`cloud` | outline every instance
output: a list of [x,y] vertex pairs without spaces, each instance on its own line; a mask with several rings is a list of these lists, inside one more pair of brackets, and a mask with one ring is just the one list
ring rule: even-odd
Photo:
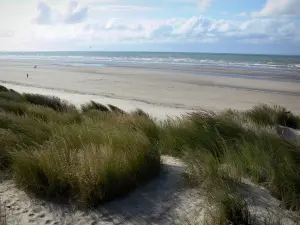
[[42,1],[38,3],[37,8],[37,16],[34,18],[34,22],[41,25],[63,24],[74,24],[83,22],[88,16],[88,7],[81,7],[78,2],[74,1],[69,2],[67,9],[65,13],[62,13],[48,5],[45,1]]
[[69,3],[68,11],[67,12],[64,16],[64,22],[70,24],[75,23],[79,23],[85,20],[88,16],[88,7],[80,7],[80,4],[79,6],[78,2],[73,1]]
[[[278,18],[254,18],[246,17],[242,19],[235,19],[227,20],[201,16],[192,16],[188,18],[182,18],[160,19],[154,18],[144,19],[135,17],[117,18],[109,18],[109,13],[103,16],[101,12],[90,5],[91,13],[89,13],[89,8],[80,5],[74,1],[60,8],[55,5],[50,5],[45,2],[40,2],[34,22],[26,26],[32,13],[28,14],[26,23],[16,22],[18,26],[8,27],[1,26],[2,29],[10,29],[14,37],[9,38],[7,31],[0,33],[1,39],[11,43],[27,43],[19,45],[30,46],[42,46],[39,48],[44,48],[44,46],[57,46],[64,48],[66,43],[70,46],[81,46],[88,45],[100,46],[132,43],[130,44],[141,43],[146,45],[154,43],[163,45],[171,43],[180,45],[188,43],[188,44],[209,43],[226,44],[244,43],[261,44],[280,43],[284,45],[295,44],[300,44],[300,21],[286,17]],[[125,7],[118,5],[109,5],[109,8],[117,10],[124,10],[139,9],[131,6]],[[31,5],[32,9],[37,5]],[[40,26],[45,24],[48,26]]]
[[37,7],[38,13],[34,21],[39,24],[50,24],[54,22],[53,14],[54,14],[53,10],[49,5],[44,2],[39,2]]
[[168,42],[184,42],[188,43],[193,42],[234,42],[263,43],[276,43],[282,41],[295,42],[300,40],[300,33],[297,28],[298,24],[295,22],[284,19],[253,19],[245,21],[237,21],[216,19],[201,16],[199,17],[192,17],[188,19],[176,19],[165,20],[141,21],[137,22],[120,18],[114,18],[102,24],[89,24],[84,27],[85,31],[89,33],[91,39],[100,39],[105,42],[118,41],[124,42],[132,41],[147,42],[159,42],[163,43]]
[[300,17],[300,0],[267,0],[267,1],[264,7],[258,12],[256,12],[252,13],[252,16],[257,17],[267,16],[274,17],[281,16]]
[[159,10],[159,8],[154,7],[150,7],[134,5],[106,5],[102,6],[94,7],[93,9],[100,11],[110,11],[119,12],[136,11],[152,11]]

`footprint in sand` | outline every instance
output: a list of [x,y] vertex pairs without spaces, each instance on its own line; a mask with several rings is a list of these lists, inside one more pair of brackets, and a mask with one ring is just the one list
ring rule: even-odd
[[47,215],[44,214],[42,214],[38,216],[40,217],[38,218],[43,218]]
[[[50,220],[47,220],[46,219],[45,224],[49,224],[53,221]],[[54,222],[53,224],[55,224]]]

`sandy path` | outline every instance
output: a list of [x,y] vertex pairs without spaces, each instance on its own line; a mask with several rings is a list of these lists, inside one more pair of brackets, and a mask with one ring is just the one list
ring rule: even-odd
[[17,224],[28,225],[40,225],[47,224],[52,225],[57,224],[81,225],[136,224],[181,224],[188,220],[192,220],[201,216],[201,212],[204,208],[204,200],[198,195],[196,190],[192,189],[188,189],[183,185],[182,174],[184,168],[182,162],[171,157],[163,157],[163,172],[158,178],[139,188],[123,199],[116,200],[103,205],[92,211],[84,212],[73,209],[68,206],[57,205],[27,196],[24,191],[17,189],[12,181],[8,180],[4,181],[0,184],[0,197],[2,202],[6,205],[8,224],[17,225]]
[[[172,157],[163,156],[163,170],[160,176],[134,191],[126,197],[104,204],[93,210],[89,211],[80,211],[68,205],[59,205],[32,197],[30,197],[23,191],[17,188],[12,180],[5,180],[0,183],[0,197],[2,205],[2,215],[4,206],[6,209],[6,216],[8,225],[80,225],[113,225],[117,224],[132,225],[152,224],[156,225],[173,224],[183,224],[194,225],[207,224],[205,219],[215,215],[211,209],[206,198],[200,194],[199,190],[189,188],[184,185],[182,173],[183,174],[185,166],[180,160]],[[282,208],[279,200],[275,199],[265,188],[256,185],[245,179],[239,188],[239,191],[247,203],[250,210],[251,215],[257,220],[258,224],[267,224],[299,225],[300,218],[295,214]]]

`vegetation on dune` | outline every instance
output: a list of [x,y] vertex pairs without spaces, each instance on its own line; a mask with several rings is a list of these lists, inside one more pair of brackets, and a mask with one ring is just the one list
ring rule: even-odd
[[[265,131],[258,132],[245,128],[239,123],[227,117],[205,113],[194,113],[185,119],[178,122],[178,120],[166,122],[163,130],[162,149],[168,153],[183,156],[190,167],[189,179],[192,184],[196,184],[203,185],[203,181],[211,181],[215,182],[216,177],[222,178],[226,176],[231,179],[241,180],[242,177],[250,178],[253,181],[268,188],[275,196],[281,199],[288,208],[299,209],[300,203],[300,181],[299,183],[300,173],[299,167],[300,161],[300,147],[288,142],[282,140],[278,137]],[[224,171],[225,168],[229,169]]]
[[104,105],[101,104],[94,101],[90,101],[89,103],[84,104],[81,106],[81,110],[84,112],[87,112],[91,110],[95,110],[103,112],[108,112],[110,111],[109,108]]
[[116,106],[109,104],[108,105],[109,109],[113,112],[122,114],[126,114],[126,112]]
[[0,98],[0,157],[1,169],[9,169],[16,182],[26,190],[43,197],[57,197],[74,200],[81,206],[91,206],[127,193],[142,183],[146,182],[159,173],[161,166],[158,144],[159,128],[152,119],[123,113],[115,113],[117,108],[113,110],[92,101],[92,107],[88,106],[86,112],[81,113],[74,107],[58,98],[39,95],[21,94],[23,100],[8,98]]
[[80,112],[71,104],[55,97],[32,94],[19,94],[0,85],[0,157],[1,169],[10,169],[16,182],[27,190],[44,197],[62,197],[75,200],[79,205],[93,205],[127,193],[138,185],[147,181],[158,174],[161,167],[160,154],[167,154],[182,158],[187,165],[186,178],[190,184],[208,192],[218,209],[216,224],[255,224],[242,200],[235,192],[243,177],[265,187],[289,209],[300,210],[300,146],[281,139],[275,132],[276,125],[300,128],[299,118],[282,107],[276,106],[259,105],[250,110],[242,111],[228,110],[218,113],[202,111],[188,114],[179,118],[157,122],[141,109],[128,113],[112,105],[106,106],[92,101],[81,106]]
[[[158,149],[154,148],[145,134],[139,129],[134,130],[129,126],[123,124],[127,118],[114,118],[114,120],[104,120],[86,119],[83,123],[64,127],[57,130],[56,134],[44,144],[29,150],[20,151],[13,153],[13,165],[14,177],[19,184],[26,187],[35,193],[47,196],[69,196],[77,200],[79,204],[89,205],[112,199],[116,197],[127,193],[141,183],[148,180],[158,174],[160,170],[160,158]],[[135,122],[131,122],[131,126],[135,126]]]
[[42,106],[51,108],[56,111],[61,112],[68,112],[76,110],[76,107],[73,105],[57,97],[52,96],[48,96],[37,94],[29,94],[25,93],[27,94],[23,94],[24,97],[27,102],[32,104]]
[[263,125],[269,125],[273,126],[277,124],[278,125],[280,125],[290,127],[296,129],[300,128],[300,119],[285,108],[280,106],[270,106],[263,104],[256,106],[252,109],[245,112],[245,116],[252,120],[255,123]]
[[8,92],[10,90],[8,89],[4,86],[0,85],[0,92]]
[[[236,188],[245,178],[265,187],[277,198],[282,201],[282,205],[289,209],[300,211],[300,147],[294,144],[281,139],[275,132],[270,123],[267,125],[257,121],[262,121],[261,112],[256,115],[252,111],[252,115],[256,120],[249,119],[247,113],[251,110],[244,112],[228,110],[217,114],[212,112],[204,112],[192,113],[181,118],[169,119],[161,123],[160,148],[163,153],[181,157],[187,164],[186,178],[191,185],[198,186],[203,190],[207,191],[207,196],[214,196],[213,204],[219,208],[218,219],[212,224],[258,224],[249,217],[247,209],[239,206],[235,208],[235,204],[244,204],[243,202],[239,202],[238,198],[232,196],[235,192]],[[274,125],[280,123],[275,120],[271,123]],[[229,204],[234,199],[237,203]],[[299,119],[293,115],[298,124]],[[236,212],[239,207],[242,211]],[[238,219],[244,217],[241,221]]]
[[1,100],[5,100],[13,102],[25,102],[25,101],[24,97],[20,94],[12,90],[8,91],[0,91],[0,98]]
[[135,110],[131,113],[132,114],[130,115],[143,117],[150,118],[150,115],[141,109],[137,109]]

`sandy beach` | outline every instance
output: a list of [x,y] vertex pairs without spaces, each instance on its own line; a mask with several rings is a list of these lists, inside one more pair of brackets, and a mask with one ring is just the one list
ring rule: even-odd
[[[176,116],[191,110],[205,109],[220,110],[225,108],[242,109],[247,109],[257,104],[261,103],[281,105],[296,113],[300,113],[300,82],[294,81],[290,81],[261,79],[257,74],[257,71],[246,71],[250,77],[240,76],[209,75],[201,74],[198,69],[196,73],[191,72],[187,73],[185,67],[182,71],[177,67],[175,72],[171,70],[162,70],[145,68],[105,67],[82,67],[60,66],[51,66],[46,63],[40,65],[35,70],[31,64],[19,61],[15,61],[11,63],[7,61],[0,61],[0,82],[19,91],[40,93],[58,96],[70,101],[77,105],[79,105],[90,100],[95,100],[105,104],[110,103],[114,104],[126,110],[130,110],[136,108],[142,108],[157,117],[172,116]],[[227,73],[236,72],[228,69]],[[298,74],[294,74],[293,77],[298,77]],[[29,78],[26,78],[26,74],[29,74]],[[292,77],[290,74],[286,76]]]
[[[185,67],[182,71],[178,65],[175,71],[166,68],[162,70],[157,68],[99,67],[87,67],[55,66],[45,63],[40,63],[36,70],[31,64],[18,61],[11,62],[5,61],[0,61],[0,84],[19,92],[36,93],[57,96],[78,106],[91,100],[104,104],[113,104],[127,111],[139,108],[159,119],[170,117],[179,116],[187,112],[204,109],[219,111],[228,108],[240,110],[248,109],[260,103],[284,106],[296,114],[300,114],[300,82],[280,79],[261,79],[256,71],[247,70],[247,76],[209,75],[199,69],[195,72],[187,72]],[[185,166],[181,160],[163,155],[163,173],[158,177],[146,185],[138,189],[125,198],[116,200],[90,211],[85,212],[75,209],[70,206],[60,206],[29,196],[22,190],[18,189],[12,180],[1,180],[0,191],[1,202],[6,208],[7,224],[94,224],[183,224],[202,224],[205,220],[210,207],[205,198],[198,190],[184,187],[183,174]],[[249,205],[251,213],[262,220],[267,216],[275,220],[279,216],[285,224],[296,224],[294,216],[290,217],[291,213],[280,207],[280,201],[271,196],[269,191],[250,182],[243,181],[241,192],[245,200]],[[229,69],[225,73],[237,72]],[[288,77],[299,77],[296,73]]]
[[112,0],[0,0],[0,225],[300,225],[300,11],[300,0],[257,0],[253,1],[207,0],[168,0],[162,1]]

